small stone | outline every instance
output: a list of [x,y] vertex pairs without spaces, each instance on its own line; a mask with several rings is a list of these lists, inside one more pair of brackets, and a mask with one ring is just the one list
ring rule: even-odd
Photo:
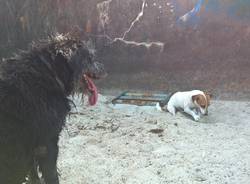
[[205,177],[201,176],[196,176],[195,179],[195,181],[202,182],[206,181],[207,179]]

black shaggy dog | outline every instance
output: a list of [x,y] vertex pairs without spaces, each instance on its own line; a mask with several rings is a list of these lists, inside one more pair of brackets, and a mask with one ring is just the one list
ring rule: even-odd
[[23,52],[12,58],[5,60],[0,63],[0,184],[20,184],[28,179],[28,183],[41,183],[37,170],[41,170],[43,182],[47,184],[59,184],[57,169],[58,145],[59,135],[65,123],[65,119],[71,108],[70,100],[66,97],[77,91],[79,87],[88,92],[90,101],[95,104],[96,98],[96,94],[95,87],[91,79],[97,79],[105,75],[104,67],[100,63],[93,61],[93,55],[87,47],[85,43],[78,38],[69,34],[63,35],[58,34],[48,39],[32,45],[28,51]]

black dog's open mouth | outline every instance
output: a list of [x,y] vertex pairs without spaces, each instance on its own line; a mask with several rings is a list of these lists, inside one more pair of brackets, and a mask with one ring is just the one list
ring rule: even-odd
[[93,106],[94,105],[97,103],[98,97],[98,93],[97,88],[93,81],[93,80],[97,80],[103,78],[104,78],[108,75],[107,74],[104,68],[103,64],[96,62],[94,62],[88,69],[88,70],[83,73],[82,77],[82,81],[83,89],[84,89],[83,94],[88,96],[89,105]]
[[98,92],[97,88],[92,79],[96,79],[97,78],[93,78],[85,74],[84,74],[82,78],[82,82],[85,87],[85,89],[83,93],[83,94],[88,96],[88,101],[91,106],[93,106],[97,103],[98,97]]
[[108,74],[104,71],[98,74],[83,74],[82,79],[82,83],[85,88],[83,87],[85,90],[84,89],[83,94],[88,96],[88,99],[89,105],[93,106],[96,105],[96,104],[98,100],[98,91],[96,86],[93,81],[94,80],[98,80],[104,78],[108,75]]

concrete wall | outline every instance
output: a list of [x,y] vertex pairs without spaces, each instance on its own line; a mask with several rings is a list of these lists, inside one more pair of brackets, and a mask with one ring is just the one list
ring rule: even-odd
[[82,29],[87,39],[91,40],[96,46],[98,59],[104,62],[109,73],[109,77],[104,81],[98,84],[104,88],[136,89],[151,90],[164,90],[168,91],[198,88],[212,91],[218,97],[248,98],[250,93],[250,63],[249,59],[250,53],[250,3],[245,0],[234,1],[230,0],[223,0],[219,1],[213,0],[78,0],[43,1],[33,0],[13,0],[11,1],[0,1],[1,8],[0,35],[0,57],[9,56],[15,49],[26,48],[29,42],[46,36],[51,32],[66,32],[76,25]]

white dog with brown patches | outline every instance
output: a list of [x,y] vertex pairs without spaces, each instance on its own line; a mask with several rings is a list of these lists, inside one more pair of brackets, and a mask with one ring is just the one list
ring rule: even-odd
[[198,121],[201,117],[201,115],[207,115],[208,113],[208,107],[210,104],[211,95],[199,90],[194,90],[190,91],[182,92],[177,92],[172,95],[169,100],[167,104],[167,109],[171,114],[175,115],[177,110],[180,109],[184,110],[184,112],[192,116],[195,121]]

